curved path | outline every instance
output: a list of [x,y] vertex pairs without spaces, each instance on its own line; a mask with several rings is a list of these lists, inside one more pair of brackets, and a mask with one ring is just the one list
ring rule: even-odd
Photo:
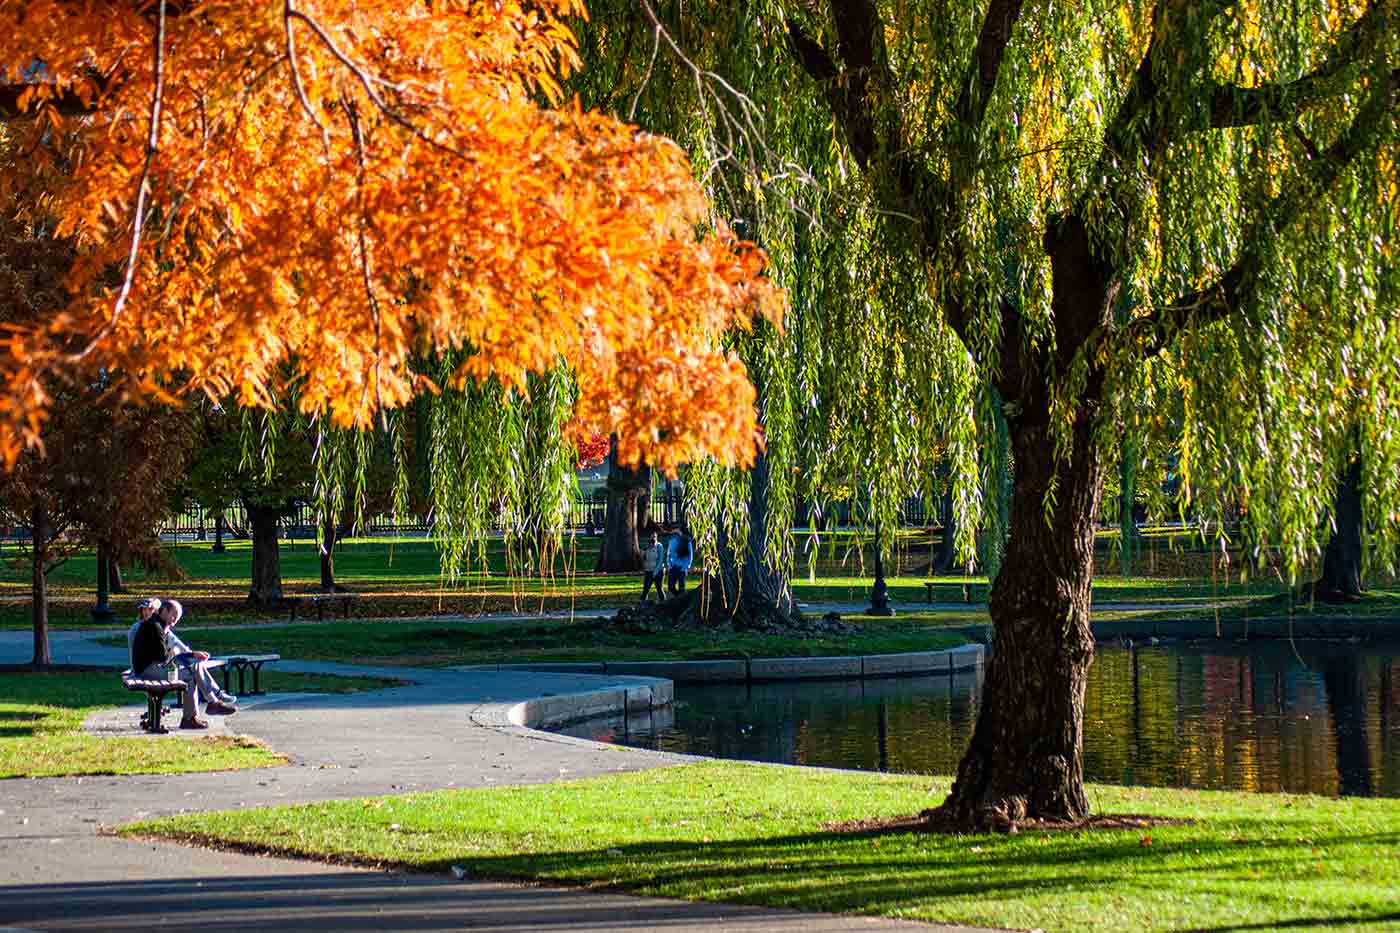
[[[249,856],[104,835],[102,829],[144,817],[443,788],[537,783],[680,763],[680,756],[604,745],[525,729],[512,723],[509,710],[529,698],[614,689],[650,689],[649,678],[369,667],[284,661],[282,670],[398,677],[414,685],[351,695],[282,696],[248,704],[237,716],[236,731],[261,739],[293,760],[285,767],[179,775],[0,780],[0,929],[95,930],[195,929],[214,924],[242,930],[475,929],[506,930],[796,930],[941,929],[896,921],[761,909],[347,868],[313,862]],[[54,659],[62,663],[122,664],[123,651],[91,642],[100,632],[54,632]],[[28,661],[29,632],[0,632],[0,663]]]

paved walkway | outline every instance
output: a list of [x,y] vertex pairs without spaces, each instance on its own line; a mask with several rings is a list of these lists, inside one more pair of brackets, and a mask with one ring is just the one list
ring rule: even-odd
[[[191,929],[226,923],[240,930],[477,929],[535,931],[565,930],[648,930],[823,931],[935,927],[878,919],[807,914],[355,869],[124,839],[102,833],[103,828],[151,816],[443,788],[535,783],[676,764],[682,757],[605,745],[523,729],[510,723],[506,711],[523,699],[639,683],[646,678],[368,667],[285,661],[281,669],[392,676],[414,681],[414,686],[340,696],[285,696],[247,705],[237,716],[236,731],[258,738],[293,759],[286,767],[184,775],[64,778],[0,781],[0,929],[86,930]],[[58,663],[121,664],[123,651],[90,641],[102,632],[54,632],[51,647]],[[31,651],[30,632],[0,632],[0,663],[26,662]]]

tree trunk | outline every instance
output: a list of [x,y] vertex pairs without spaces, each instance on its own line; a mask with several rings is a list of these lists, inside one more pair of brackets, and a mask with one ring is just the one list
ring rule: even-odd
[[986,670],[981,711],[951,794],[934,815],[935,819],[979,829],[1001,829],[1027,818],[1074,821],[1088,815],[1088,803],[1083,789],[1082,730],[1085,683],[1095,648],[1089,620],[1095,516],[1101,491],[1102,467],[1086,417],[1075,427],[1070,461],[1059,465],[1055,504],[1047,521],[1045,493],[1057,475],[1053,444],[1046,422],[1011,427],[1015,472],[1006,555],[988,602],[995,635]]
[[277,532],[280,513],[278,509],[248,504],[246,509],[252,540],[251,586],[248,600],[255,605],[266,607],[274,605],[283,598],[280,564],[280,554]]
[[606,485],[607,499],[604,534],[601,546],[597,570],[604,573],[635,572],[642,568],[642,554],[639,538],[640,527],[644,527],[649,507],[651,480],[651,467],[644,464],[634,468],[623,468],[617,462],[617,439],[615,435],[611,439],[608,459],[609,473]]
[[1334,500],[1333,529],[1325,551],[1322,573],[1314,588],[1314,595],[1320,601],[1332,603],[1355,601],[1363,591],[1361,579],[1362,547],[1362,515],[1361,460],[1359,451],[1340,473]]
[[222,511],[215,514],[215,539],[210,551],[214,553],[222,553],[226,550],[223,539],[225,528],[225,521]]
[[121,594],[126,592],[125,590],[123,576],[119,563],[114,559],[109,559],[107,563],[107,577],[109,592],[115,594]]
[[53,662],[49,643],[47,589],[47,565],[51,530],[47,510],[42,506],[36,506],[32,513],[32,610],[33,650],[32,665],[37,668],[52,666]]
[[957,533],[956,517],[953,506],[951,489],[944,492],[937,500],[938,520],[941,526],[940,542],[934,555],[931,569],[934,574],[952,574],[962,572],[956,565],[956,549],[954,544]]
[[1024,819],[1073,822],[1087,818],[1090,809],[1083,785],[1082,736],[1086,677],[1095,652],[1090,617],[1095,525],[1104,476],[1104,462],[1094,440],[1104,381],[1103,371],[1092,365],[1079,386],[1063,459],[1057,461],[1047,370],[1070,372],[1076,353],[1110,318],[1119,287],[1111,269],[1094,254],[1084,223],[1072,214],[1047,225],[1044,245],[1051,261],[1057,358],[1050,365],[1012,329],[1004,335],[999,393],[1012,463],[1008,540],[987,608],[995,627],[978,720],[949,797],[930,817],[946,825],[972,829],[1010,829]]
[[322,539],[320,549],[321,590],[328,593],[335,592],[338,588],[335,581],[334,560],[334,549],[337,539],[337,524],[329,515],[322,518]]
[[112,563],[107,546],[99,541],[96,551],[96,604],[91,612],[91,619],[95,624],[108,625],[115,623],[116,617],[109,605],[110,583],[110,571]]

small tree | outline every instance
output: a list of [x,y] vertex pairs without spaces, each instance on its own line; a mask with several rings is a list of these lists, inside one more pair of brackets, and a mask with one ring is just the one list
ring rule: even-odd
[[278,523],[312,498],[314,477],[310,442],[295,416],[219,408],[208,408],[202,415],[205,444],[192,461],[187,482],[188,492],[210,510],[221,510],[236,502],[243,505],[248,521],[252,544],[249,601],[256,606],[272,606],[283,598],[278,537]]

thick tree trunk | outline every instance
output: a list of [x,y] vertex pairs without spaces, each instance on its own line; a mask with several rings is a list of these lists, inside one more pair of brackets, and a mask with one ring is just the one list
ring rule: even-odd
[[1028,818],[1075,821],[1088,815],[1088,803],[1083,789],[1082,728],[1085,683],[1095,648],[1089,622],[1094,524],[1102,482],[1102,466],[1087,425],[1076,427],[1070,462],[1060,465],[1055,505],[1046,523],[1045,494],[1056,474],[1053,442],[1044,424],[1012,427],[1015,474],[1007,551],[988,604],[995,634],[985,676],[982,707],[969,748],[960,765],[955,786],[935,817],[979,829],[998,829]]
[[321,591],[326,592],[334,592],[338,589],[335,581],[334,558],[334,549],[337,539],[337,523],[328,516],[322,518],[322,540],[320,548]]
[[277,535],[279,509],[249,505],[246,509],[252,541],[251,587],[248,601],[259,606],[272,606],[283,598],[280,564],[280,553]]
[[37,667],[47,667],[53,665],[49,637],[47,593],[47,565],[51,532],[49,514],[43,506],[36,506],[32,513],[32,607],[33,649],[32,666]]
[[210,551],[214,553],[223,553],[225,550],[224,540],[225,522],[222,511],[215,514],[215,539]]
[[[1022,820],[1080,821],[1090,812],[1083,784],[1082,737],[1086,677],[1094,655],[1090,610],[1095,522],[1105,469],[1094,439],[1104,374],[1093,366],[1077,389],[1067,453],[1057,462],[1045,362],[1012,331],[1004,339],[1001,391],[1013,464],[1013,480],[1005,554],[988,603],[995,631],[985,674],[981,712],[949,797],[930,816],[941,823],[972,829],[1009,829]],[[1053,309],[1057,340],[1055,371],[1069,372],[1077,351],[1109,320],[1118,288],[1111,271],[1094,255],[1084,223],[1071,216],[1048,225],[1045,241],[1054,279]]]
[[645,526],[650,504],[651,468],[645,464],[635,468],[623,468],[617,462],[617,441],[615,435],[610,445],[608,460],[607,499],[604,533],[597,568],[600,573],[637,572],[642,568],[642,554],[639,537],[639,530]]
[[1356,600],[1363,591],[1361,576],[1362,550],[1362,516],[1361,459],[1358,453],[1340,473],[1334,500],[1333,519],[1334,527],[1326,548],[1321,576],[1315,585],[1314,596],[1322,602],[1346,602]]

